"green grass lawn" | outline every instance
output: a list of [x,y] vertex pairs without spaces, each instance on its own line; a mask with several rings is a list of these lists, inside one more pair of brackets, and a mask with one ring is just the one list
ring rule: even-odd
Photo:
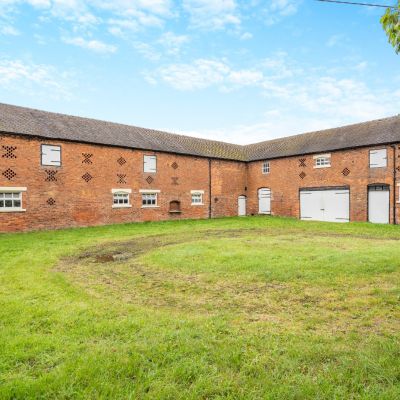
[[202,221],[188,221],[136,224],[35,233],[0,235],[0,399],[352,399],[400,399],[400,227],[359,224],[337,224],[309,223],[283,218],[252,217]]

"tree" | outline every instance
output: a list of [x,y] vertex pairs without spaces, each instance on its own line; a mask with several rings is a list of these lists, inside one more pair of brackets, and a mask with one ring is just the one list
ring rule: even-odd
[[396,53],[400,53],[400,0],[397,0],[397,6],[392,8],[388,8],[385,13],[381,18],[381,23],[388,37],[389,42],[395,49]]

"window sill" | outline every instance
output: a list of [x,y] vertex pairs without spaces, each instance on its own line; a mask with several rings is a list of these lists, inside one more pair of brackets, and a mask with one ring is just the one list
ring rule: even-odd
[[148,208],[160,208],[160,206],[142,206],[141,208],[145,209]]
[[7,208],[9,209],[0,209],[0,213],[18,212],[26,212],[26,209],[22,209],[14,208],[16,209],[11,208]]
[[191,206],[204,206],[204,203],[191,203]]
[[125,208],[132,208],[132,205],[112,205],[113,210],[114,209]]
[[330,165],[326,165],[322,166],[315,166],[312,168],[318,169],[325,168],[329,168],[332,166]]

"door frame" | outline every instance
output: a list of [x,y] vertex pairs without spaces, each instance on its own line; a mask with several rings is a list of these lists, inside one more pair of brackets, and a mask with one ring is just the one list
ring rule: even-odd
[[[262,186],[264,187],[259,187],[257,190],[257,196],[258,204],[257,202],[258,210],[258,215],[272,215],[272,191],[270,187],[266,187]],[[270,198],[270,211],[266,213],[260,213],[260,198],[259,194],[260,190],[269,190]]]
[[299,207],[298,216],[301,221],[302,219],[301,212],[300,193],[303,191],[316,191],[337,190],[348,190],[349,192],[349,206],[348,204],[349,210],[349,221],[347,222],[351,222],[351,192],[350,187],[349,185],[345,185],[343,186],[334,186],[314,187],[303,187],[299,188],[298,195],[298,203]]
[[391,197],[390,192],[391,188],[390,184],[384,183],[373,183],[367,185],[367,201],[366,220],[368,222],[370,222],[369,217],[370,204],[369,197],[370,188],[377,187],[377,186],[386,187],[388,192],[389,192],[389,198],[388,217],[388,224],[392,223],[390,222],[391,206],[390,208]]
[[[238,216],[247,216],[247,196],[245,195],[239,195],[237,199],[238,199],[237,206],[238,204],[238,213],[237,211]],[[244,215],[240,215],[239,212],[239,202],[241,198],[244,198],[245,202],[245,213]]]

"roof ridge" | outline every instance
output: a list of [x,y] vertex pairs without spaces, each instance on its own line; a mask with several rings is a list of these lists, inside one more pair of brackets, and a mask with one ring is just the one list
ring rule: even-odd
[[48,114],[71,118],[77,118],[88,121],[96,122],[100,122],[119,126],[123,127],[140,129],[140,130],[158,133],[185,138],[199,140],[199,141],[219,143],[227,145],[235,146],[240,147],[245,147],[245,145],[238,144],[224,141],[212,139],[206,139],[179,133],[165,131],[157,129],[149,128],[144,127],[136,125],[130,125],[125,123],[121,123],[107,120],[88,117],[78,115],[68,114],[50,111],[16,105],[14,104],[9,104],[0,102],[0,106],[14,107],[16,108]]
[[326,132],[334,130],[338,130],[348,128],[374,123],[385,121],[392,119],[400,118],[400,114],[398,114],[393,116],[380,118],[372,120],[359,122],[350,124],[342,125],[338,127],[327,128],[314,131],[309,131],[302,133],[281,137],[267,140],[253,143],[244,146],[256,146],[262,144],[276,142],[286,139],[291,139],[302,136]]

